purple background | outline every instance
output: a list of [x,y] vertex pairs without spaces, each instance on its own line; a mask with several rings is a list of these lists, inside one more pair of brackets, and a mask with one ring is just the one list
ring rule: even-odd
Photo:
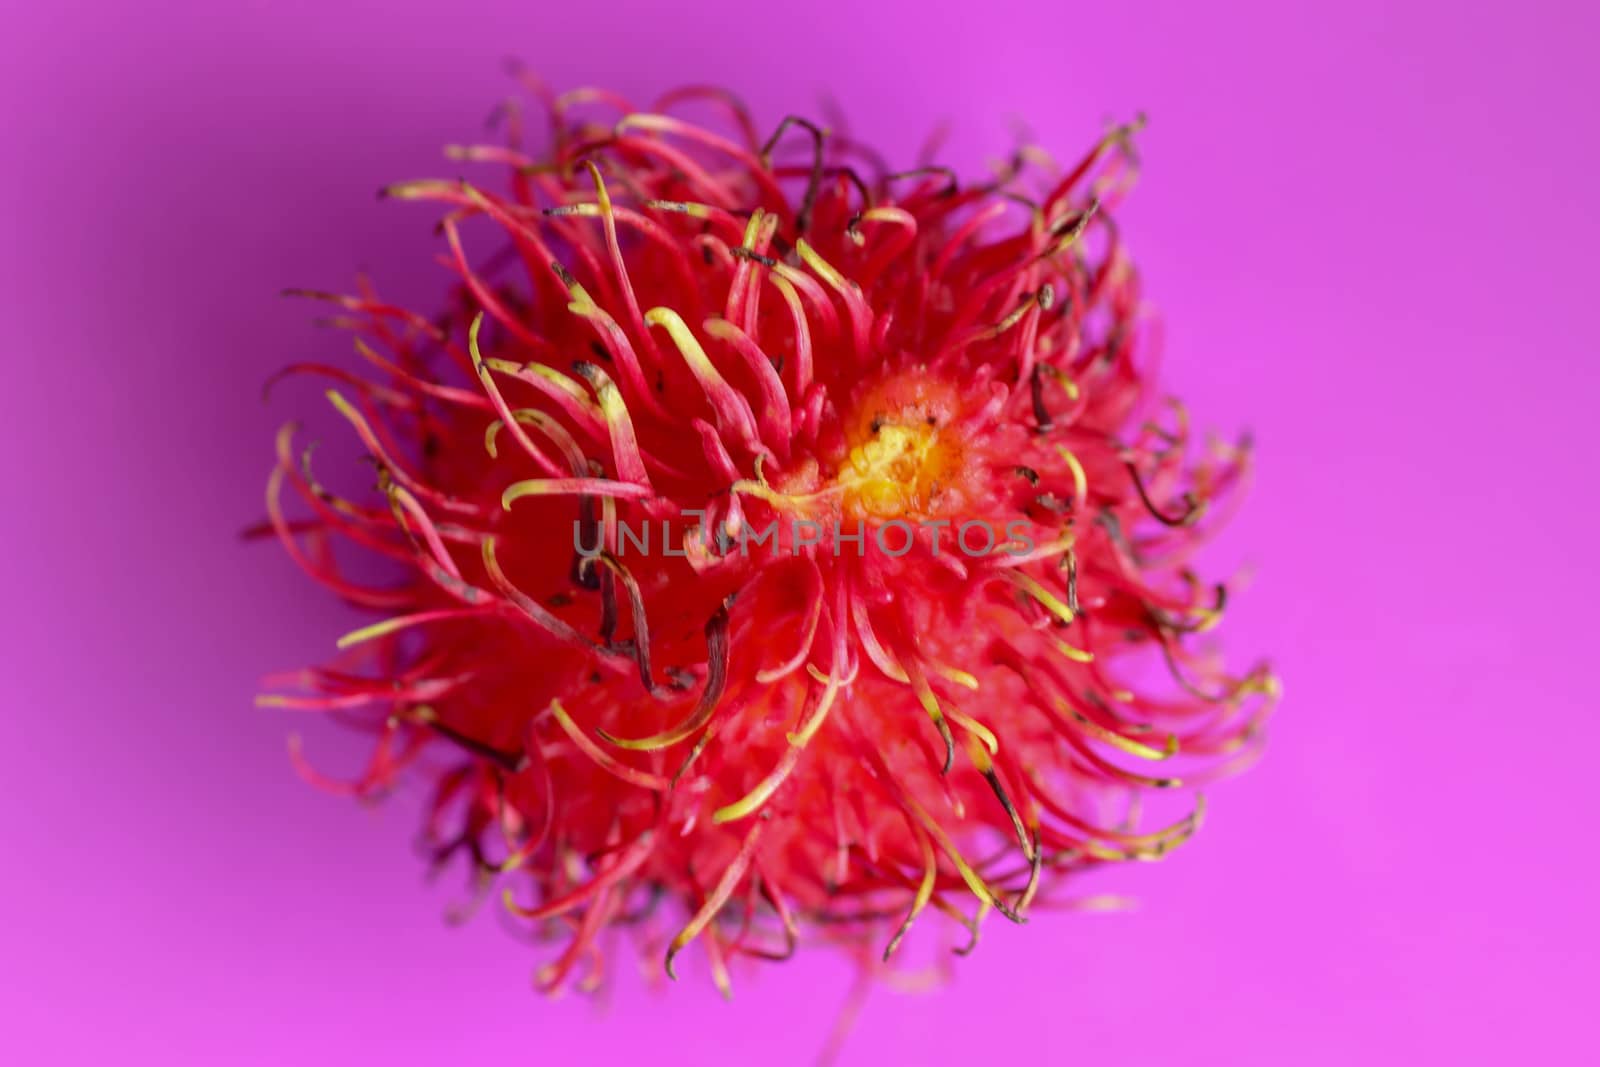
[[1142,899],[1134,914],[1042,917],[1024,931],[989,924],[985,945],[937,995],[873,994],[841,1063],[1332,1063],[1578,1061],[1593,1042],[1595,681],[1595,268],[1594,5],[1344,2],[1311,14],[1280,5],[833,2],[562,5],[525,3],[187,3],[138,12],[116,3],[10,5],[0,35],[1,243],[3,676],[0,713],[0,1060],[15,1063],[807,1063],[834,1019],[848,969],[817,955],[742,981],[726,1007],[702,975],[660,997],[621,959],[609,1001],[541,1000],[528,987],[535,959],[486,914],[463,930],[440,920],[456,888],[425,886],[409,849],[416,796],[370,811],[310,790],[291,774],[283,741],[296,726],[341,771],[341,750],[317,724],[250,706],[257,675],[319,657],[350,623],[270,545],[242,548],[235,533],[259,514],[272,430],[293,405],[259,403],[258,383],[286,359],[343,351],[280,286],[346,287],[357,265],[423,306],[438,286],[426,213],[372,199],[389,179],[455,173],[436,148],[473,137],[508,86],[497,61],[515,51],[563,86],[599,82],[642,96],[679,80],[716,80],[743,90],[766,124],[833,91],[865,134],[904,160],[935,120],[955,121],[949,154],[970,170],[1008,147],[1008,118],[1026,115],[1041,141],[1070,155],[1110,117],[1148,111],[1145,179],[1122,218],[1167,325],[1166,381],[1217,429],[1254,428],[1261,448],[1258,487],[1231,542],[1260,566],[1225,632],[1240,653],[1272,649],[1288,689],[1267,762],[1216,792],[1208,829],[1170,862],[1097,880]]

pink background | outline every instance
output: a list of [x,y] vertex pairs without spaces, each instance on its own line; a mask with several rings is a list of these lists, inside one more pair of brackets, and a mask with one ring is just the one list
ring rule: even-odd
[[662,997],[624,967],[609,1003],[540,1000],[529,989],[535,958],[486,914],[463,930],[440,920],[456,888],[424,885],[409,847],[416,797],[368,811],[309,790],[289,771],[286,714],[251,708],[256,675],[317,657],[351,623],[269,546],[241,547],[235,533],[259,514],[272,430],[291,408],[259,403],[259,382],[286,359],[341,349],[274,293],[286,284],[343,288],[358,265],[422,305],[438,285],[426,215],[372,199],[387,180],[454,172],[437,146],[474,137],[507,84],[497,61],[514,51],[564,85],[599,82],[644,96],[677,80],[717,80],[742,89],[766,124],[832,90],[866,133],[903,160],[937,119],[956,123],[949,154],[969,170],[1008,147],[1008,118],[1026,115],[1041,141],[1070,154],[1112,117],[1147,110],[1146,177],[1123,220],[1167,325],[1166,379],[1210,426],[1257,431],[1259,486],[1229,547],[1260,565],[1229,626],[1237,649],[1273,649],[1289,694],[1265,765],[1214,793],[1213,819],[1190,851],[1098,882],[1142,898],[1135,914],[1043,917],[1023,931],[994,926],[953,987],[934,995],[874,994],[841,1063],[1571,1063],[1594,1057],[1596,656],[1595,223],[1594,5],[1521,2],[1279,4],[700,2],[657,13],[642,3],[186,3],[14,4],[0,29],[4,228],[0,241],[0,493],[4,615],[0,725],[0,1060],[18,1064],[807,1063],[844,999],[845,967],[815,956],[741,982],[730,1007],[696,976]]

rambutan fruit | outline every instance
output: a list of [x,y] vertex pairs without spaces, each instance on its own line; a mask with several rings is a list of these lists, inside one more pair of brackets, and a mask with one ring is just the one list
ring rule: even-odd
[[[366,372],[306,363],[292,369],[337,380],[328,396],[377,467],[371,500],[341,497],[318,481],[285,428],[267,493],[271,524],[297,564],[344,600],[382,618],[344,637],[332,663],[288,676],[266,703],[329,711],[376,733],[372,762],[356,782],[331,783],[293,752],[306,776],[360,797],[383,793],[404,773],[432,776],[434,798],[426,831],[439,863],[465,853],[481,893],[498,886],[508,909],[563,945],[538,976],[544,988],[599,981],[600,947],[631,928],[667,963],[698,938],[724,988],[733,956],[782,958],[811,936],[888,959],[930,905],[973,940],[991,911],[1018,923],[1086,868],[1159,857],[1195,833],[1203,807],[1196,787],[1254,757],[1278,686],[1264,666],[1233,674],[1201,639],[1222,617],[1226,587],[1201,581],[1189,563],[1246,479],[1249,443],[1191,445],[1185,408],[1160,402],[1148,373],[1137,279],[1112,218],[1133,177],[1132,127],[1113,128],[1067,168],[1025,148],[990,181],[965,186],[941,166],[892,172],[864,147],[791,117],[764,143],[734,98],[709,88],[678,91],[643,112],[605,91],[553,94],[534,84],[551,117],[548,146],[536,157],[515,113],[505,146],[451,149],[454,159],[499,167],[501,188],[466,180],[405,182],[386,195],[442,205],[443,264],[457,277],[446,311],[432,320],[382,301],[365,281],[358,296],[334,297]],[[402,580],[382,585],[357,580],[330,548],[338,540],[398,563]],[[1145,825],[1145,799],[1164,790],[1188,801],[1174,817]],[[728,116],[722,133],[672,115],[693,100]],[[469,226],[496,234],[485,258],[468,255]],[[285,489],[310,513],[286,517]]]

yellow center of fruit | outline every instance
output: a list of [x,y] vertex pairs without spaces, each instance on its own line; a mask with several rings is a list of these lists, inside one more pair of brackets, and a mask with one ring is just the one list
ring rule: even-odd
[[958,428],[963,406],[956,384],[915,367],[881,380],[855,397],[845,422],[842,454],[834,459],[834,484],[843,490],[842,509],[848,517],[879,520],[936,518],[960,506],[969,487],[967,449]]
[[939,494],[939,475],[948,465],[949,449],[942,444],[936,427],[923,424],[902,425],[888,422],[879,417],[874,420],[870,437],[850,448],[847,464],[837,479],[846,490],[845,505],[867,516],[891,518],[929,510]]

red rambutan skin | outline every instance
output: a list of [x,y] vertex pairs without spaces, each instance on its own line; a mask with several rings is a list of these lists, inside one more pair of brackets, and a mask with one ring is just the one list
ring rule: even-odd
[[[547,152],[536,157],[514,111],[506,146],[452,149],[454,157],[499,168],[501,182],[427,181],[391,186],[388,196],[442,205],[443,262],[459,279],[447,311],[433,321],[382,302],[371,289],[337,298],[365,373],[306,363],[290,369],[337,380],[328,397],[376,462],[376,494],[359,502],[320,485],[285,427],[267,492],[271,525],[298,564],[339,596],[382,620],[344,637],[335,661],[284,679],[294,691],[262,700],[356,719],[378,737],[369,769],[354,783],[329,782],[293,753],[308,778],[359,797],[382,793],[406,772],[435,782],[427,833],[440,863],[467,852],[481,891],[501,885],[506,906],[564,945],[538,975],[542,987],[598,982],[606,932],[633,927],[667,960],[698,937],[722,986],[733,956],[786,957],[806,935],[843,942],[887,959],[930,904],[976,934],[991,910],[1018,922],[1086,867],[1160,856],[1194,834],[1203,806],[1193,789],[1256,755],[1278,686],[1264,665],[1236,675],[1196,643],[1221,620],[1226,587],[1202,582],[1188,563],[1247,478],[1249,444],[1191,447],[1184,407],[1159,405],[1141,361],[1143,305],[1111,214],[1132,182],[1131,128],[1114,128],[1068,168],[1025,148],[991,182],[963,186],[943,167],[892,173],[868,150],[791,118],[764,144],[734,98],[709,88],[676,92],[644,112],[603,91],[554,94],[531,82],[551,115]],[[379,588],[347,576],[330,547],[338,539],[399,562],[406,577]],[[1143,798],[1165,789],[1193,799],[1174,820],[1143,826]],[[670,116],[691,102],[724,110],[726,133]],[[286,518],[284,491],[300,499],[308,517]]]

